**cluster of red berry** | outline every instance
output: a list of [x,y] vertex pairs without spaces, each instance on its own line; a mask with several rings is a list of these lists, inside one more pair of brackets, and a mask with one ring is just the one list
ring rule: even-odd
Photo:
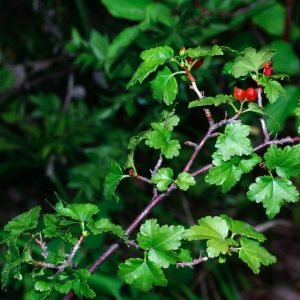
[[252,87],[248,88],[245,90],[235,87],[234,90],[233,97],[234,95],[235,99],[241,101],[245,99],[247,101],[252,102],[256,100],[257,98],[257,91],[256,89]]
[[273,62],[269,61],[265,63],[263,67],[264,69],[264,74],[267,76],[271,76],[272,74],[273,69],[272,69],[271,65],[272,63]]

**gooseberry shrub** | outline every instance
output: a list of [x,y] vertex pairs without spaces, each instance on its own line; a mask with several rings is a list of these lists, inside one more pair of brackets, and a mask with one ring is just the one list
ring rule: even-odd
[[[235,255],[248,265],[256,275],[262,267],[276,263],[276,258],[262,245],[266,237],[252,226],[241,220],[236,220],[226,214],[206,216],[198,219],[198,224],[187,228],[182,225],[168,224],[161,225],[158,219],[146,219],[148,214],[174,191],[178,189],[186,191],[196,185],[196,177],[203,175],[206,183],[217,187],[227,194],[241,179],[243,175],[251,172],[256,168],[260,168],[264,174],[254,179],[247,190],[247,198],[251,201],[262,204],[269,219],[274,218],[280,211],[283,204],[299,201],[299,194],[292,180],[300,174],[300,137],[272,138],[264,120],[268,118],[275,119],[267,114],[264,107],[266,103],[273,103],[286,92],[279,81],[289,79],[285,74],[266,75],[265,70],[270,68],[270,61],[276,51],[272,49],[257,50],[250,47],[241,52],[215,45],[211,49],[197,48],[181,49],[180,53],[167,46],[153,48],[143,51],[140,56],[142,61],[127,85],[128,89],[137,84],[142,84],[151,75],[150,87],[154,99],[164,106],[160,119],[154,120],[150,128],[130,138],[128,148],[129,152],[123,168],[116,161],[110,164],[103,185],[103,196],[108,201],[123,201],[117,190],[120,181],[134,179],[143,181],[152,187],[151,199],[126,229],[102,216],[97,205],[89,203],[67,203],[58,195],[52,214],[44,214],[41,219],[41,207],[36,207],[10,220],[4,229],[9,233],[2,241],[7,247],[1,281],[4,289],[10,276],[20,281],[24,277],[22,265],[29,265],[29,276],[33,282],[34,288],[25,299],[45,299],[54,291],[65,295],[63,299],[70,299],[75,295],[80,298],[93,298],[97,295],[89,286],[89,277],[123,244],[137,248],[138,255],[120,263],[117,273],[120,278],[137,289],[146,292],[155,286],[166,286],[168,282],[164,270],[173,265],[184,268],[196,266],[208,260],[218,259],[223,264],[229,256]],[[206,62],[205,58],[219,56],[228,53],[236,57],[225,65],[221,74],[232,78],[236,86],[246,81],[250,82],[248,90],[213,96],[206,95],[197,85],[197,73],[194,67],[197,62]],[[199,115],[207,120],[207,131],[199,142],[178,140],[171,135],[181,121],[176,112],[178,84],[183,78],[196,97],[188,103],[188,108],[199,110]],[[117,237],[116,241],[90,266],[82,266],[75,256],[88,235],[99,235],[107,232]],[[142,142],[157,152],[157,163],[151,167],[150,174],[140,174],[135,161],[135,152]],[[244,124],[242,116],[249,113],[255,114],[261,125],[262,142],[251,141],[249,124]],[[180,154],[182,147],[190,147],[192,154],[178,175],[168,165],[168,160],[175,160]],[[200,168],[195,168],[195,162],[209,139],[215,139],[215,149],[211,154],[211,160]],[[205,241],[199,257],[191,252],[193,241]],[[213,110],[217,105],[224,110],[225,119],[215,122]],[[48,246],[54,239],[58,248],[50,251]],[[134,236],[133,231],[138,228],[139,232]],[[296,107],[295,114],[300,115]]]

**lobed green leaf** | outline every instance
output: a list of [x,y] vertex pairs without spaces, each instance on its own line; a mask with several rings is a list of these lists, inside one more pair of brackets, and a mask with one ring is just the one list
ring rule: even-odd
[[252,226],[245,222],[237,220],[233,220],[233,219],[222,213],[221,218],[224,219],[229,227],[230,231],[235,235],[239,235],[246,236],[246,237],[258,240],[260,242],[262,242],[267,239],[266,238],[264,235],[256,231]]
[[167,286],[167,281],[160,267],[155,264],[154,262],[150,261],[147,262],[141,259],[137,258],[133,258],[126,260],[126,262],[119,265],[119,269],[118,274],[126,283],[130,284],[134,287],[141,291],[146,292],[151,289],[153,285],[158,286]]
[[38,219],[41,208],[42,207],[38,206],[29,211],[19,215],[15,217],[10,221],[7,224],[4,228],[5,231],[10,231],[10,234],[13,235],[17,236],[21,234],[26,231],[33,229],[37,226],[38,222]]
[[167,46],[163,46],[165,47],[158,47],[143,51],[140,56],[144,61],[140,65],[127,85],[127,89],[128,88],[133,85],[134,85],[138,80],[141,84],[143,81],[148,75],[156,70],[158,66],[163,64],[167,61],[173,57],[173,49]]
[[87,203],[85,204],[72,204],[68,205],[60,210],[58,213],[58,215],[69,217],[75,220],[82,222],[84,222],[91,218],[91,216],[99,212],[99,210],[97,206],[93,204]]
[[248,75],[250,73],[256,73],[264,64],[265,63],[271,59],[271,57],[277,52],[274,50],[268,49],[262,50],[257,52],[256,49],[252,48],[247,48],[244,52],[235,59],[232,68],[231,72],[234,77],[237,78]]
[[278,148],[277,146],[273,144],[268,149],[264,156],[266,166],[270,170],[276,170],[277,174],[282,177],[289,178],[290,176],[295,177],[300,174],[300,145],[296,145],[291,147],[287,146],[282,149]]
[[298,201],[299,193],[296,188],[292,183],[292,182],[285,178],[274,178],[270,176],[261,176],[256,179],[256,183],[251,184],[247,193],[248,200],[255,201],[258,203],[262,202],[265,209],[266,207],[266,213],[269,219],[273,218],[277,214],[279,213],[280,209],[284,202],[284,200],[288,202],[294,202]]
[[250,140],[247,137],[249,134],[251,128],[247,125],[243,125],[239,123],[231,123],[225,126],[225,133],[220,135],[217,140],[216,145],[217,150],[217,154],[221,156],[224,161],[228,161],[231,157],[236,156],[248,155],[252,154],[253,150]]
[[183,172],[178,175],[178,179],[175,181],[178,186],[181,190],[186,191],[188,190],[190,186],[194,186],[196,183],[195,178],[191,176],[192,175],[186,172]]
[[173,176],[173,170],[169,168],[160,168],[156,174],[151,178],[151,182],[155,184],[156,184],[157,188],[159,191],[163,191],[167,189],[169,185],[173,180],[172,178]]
[[276,257],[272,255],[263,247],[258,244],[260,243],[255,241],[245,238],[247,237],[243,237],[241,240],[241,249],[239,253],[239,257],[252,269],[255,274],[258,274],[260,270],[259,271],[261,263],[262,264],[266,266],[267,266],[276,262]]

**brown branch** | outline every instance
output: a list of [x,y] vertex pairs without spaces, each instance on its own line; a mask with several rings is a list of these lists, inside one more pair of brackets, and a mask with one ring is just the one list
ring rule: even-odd
[[294,6],[294,0],[287,0],[286,3],[286,7],[285,22],[284,27],[283,40],[287,42],[289,42],[290,38],[291,25],[292,19],[292,14]]

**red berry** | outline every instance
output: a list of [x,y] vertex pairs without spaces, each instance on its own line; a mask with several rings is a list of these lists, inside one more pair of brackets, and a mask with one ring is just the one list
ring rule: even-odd
[[271,76],[272,74],[272,68],[268,68],[264,70],[264,74],[267,76]]
[[[203,64],[204,60],[204,58],[202,58],[198,60],[193,66],[193,68],[198,68]],[[191,63],[195,61],[195,59],[190,57],[187,57],[187,58],[188,63]]]
[[245,91],[246,95],[246,99],[247,101],[252,102],[256,100],[257,98],[257,90],[255,88],[251,87],[249,88]]
[[235,99],[240,101],[244,100],[246,96],[246,92],[242,89],[235,87],[234,90],[233,97],[234,95]]
[[272,61],[269,61],[265,63],[263,67],[265,69],[269,69],[272,63]]

